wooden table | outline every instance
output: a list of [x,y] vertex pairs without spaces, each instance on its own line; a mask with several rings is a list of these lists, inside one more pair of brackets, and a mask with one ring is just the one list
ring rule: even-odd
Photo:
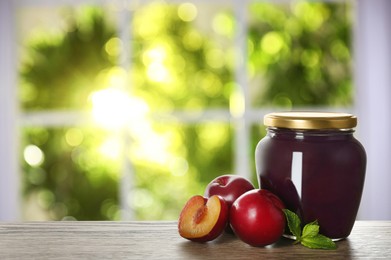
[[315,259],[321,258],[334,259],[373,259],[378,258],[391,259],[391,221],[357,221],[348,239],[337,242],[338,250],[321,250],[309,249],[299,245],[292,245],[292,241],[284,238],[272,246],[257,248],[248,246],[232,235],[226,234],[212,242],[202,244],[188,241],[180,237],[177,231],[176,222],[30,222],[0,223],[0,259],[152,259],[285,259],[289,258],[300,259],[306,258]]

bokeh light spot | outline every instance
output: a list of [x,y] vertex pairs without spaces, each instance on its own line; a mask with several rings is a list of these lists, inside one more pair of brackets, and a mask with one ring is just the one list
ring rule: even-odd
[[106,157],[114,160],[115,159],[119,158],[121,151],[121,144],[118,138],[113,137],[105,140],[101,145],[99,149],[100,152]]
[[277,94],[273,99],[273,106],[280,107],[282,107],[288,110],[292,109],[292,101],[288,96],[283,93],[279,93],[281,94]]
[[147,68],[147,75],[150,80],[156,82],[168,82],[171,80],[170,73],[165,64],[168,54],[165,46],[160,45],[158,46],[154,46],[156,47],[150,49],[143,54],[142,59],[144,64]]
[[65,139],[68,145],[73,146],[73,147],[77,146],[81,144],[84,138],[83,132],[80,129],[76,128],[72,128],[68,130],[65,135]]
[[270,55],[274,55],[281,51],[284,45],[284,40],[282,36],[277,32],[276,32],[272,31],[274,32],[269,32],[264,35],[261,40],[261,47],[264,52]]
[[157,62],[153,62],[155,63],[150,64],[147,69],[147,74],[149,79],[156,82],[165,82],[169,81],[169,72],[167,68],[161,63]]
[[25,160],[29,165],[34,167],[38,166],[42,164],[44,160],[44,154],[40,148],[38,146],[34,145],[29,145],[25,147],[24,152],[24,158]]
[[301,56],[301,63],[305,66],[309,68],[312,68],[320,64],[319,63],[320,58],[318,52],[317,52],[314,50],[307,49],[309,50],[304,50]]
[[107,41],[104,47],[106,52],[111,56],[117,57],[115,56],[117,56],[121,53],[122,49],[122,41],[118,38],[116,37],[114,37]]
[[223,51],[221,49],[213,48],[208,51],[206,55],[206,61],[210,67],[217,69],[223,67],[225,63],[225,55]]
[[155,47],[150,49],[144,52],[142,57],[144,65],[148,66],[151,63],[163,63],[167,56],[167,53],[164,47],[165,46],[157,46]]
[[38,192],[37,197],[38,201],[37,201],[39,206],[46,209],[50,207],[54,202],[55,201],[55,197],[52,191],[51,191],[47,189],[42,189]]
[[201,48],[203,43],[203,39],[199,32],[195,31],[194,29],[183,35],[182,41],[186,49],[193,51]]
[[214,18],[212,22],[212,26],[215,32],[222,35],[228,36],[232,36],[234,33],[234,21],[230,15],[226,13],[218,13]]
[[341,40],[337,39],[331,43],[331,53],[333,56],[335,58],[339,60],[349,59],[350,57],[350,53],[348,48]]
[[184,3],[178,6],[178,15],[180,19],[186,22],[188,22],[193,21],[197,16],[197,12],[198,14],[197,8],[194,4],[190,3]]
[[313,31],[314,31],[321,27],[325,20],[327,20],[329,16],[330,15],[328,10],[326,9],[320,4],[309,3],[304,1],[301,1],[296,4],[293,8],[294,13],[303,23],[308,30]]
[[229,137],[229,129],[227,124],[219,123],[208,123],[200,125],[197,128],[197,133],[199,137],[200,141],[200,146],[204,149],[209,151],[212,152],[219,149],[226,141]]
[[91,93],[92,107],[92,113],[94,118],[97,122],[103,126],[110,128],[114,128],[123,126],[127,123],[134,123],[145,116],[149,109],[146,103],[140,99],[136,98],[132,98],[125,92],[118,89],[112,88],[105,89]]

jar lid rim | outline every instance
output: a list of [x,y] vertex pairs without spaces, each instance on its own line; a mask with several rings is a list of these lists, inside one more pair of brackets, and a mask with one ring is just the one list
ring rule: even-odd
[[275,127],[295,129],[350,129],[356,127],[357,123],[357,117],[351,114],[346,113],[334,112],[305,112],[292,111],[288,112],[277,112],[266,114],[264,117],[264,125],[268,127]]

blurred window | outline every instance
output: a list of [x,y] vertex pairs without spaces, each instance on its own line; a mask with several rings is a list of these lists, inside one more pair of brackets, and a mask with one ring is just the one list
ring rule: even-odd
[[109,220],[126,219],[176,219],[183,204],[191,195],[202,194],[206,184],[218,175],[229,173],[238,174],[250,178],[257,187],[253,158],[254,146],[264,134],[262,115],[273,110],[309,109],[350,110],[353,103],[351,56],[351,6],[344,2],[280,1],[276,3],[257,1],[236,1],[232,3],[217,1],[184,2],[156,1],[116,2],[92,6],[89,1],[78,0],[66,5],[62,2],[45,5],[45,1],[19,5],[17,11],[20,66],[19,98],[22,111],[22,138],[21,157],[24,198],[24,220],[47,219]]

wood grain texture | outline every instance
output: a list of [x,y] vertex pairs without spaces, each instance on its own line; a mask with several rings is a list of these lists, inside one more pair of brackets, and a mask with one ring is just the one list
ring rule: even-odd
[[299,245],[292,245],[292,241],[284,238],[272,246],[257,248],[248,246],[232,235],[226,233],[213,242],[205,243],[198,243],[187,241],[179,236],[176,222],[34,222],[0,223],[0,259],[152,259],[315,259],[319,258],[336,259],[391,259],[391,221],[357,221],[348,239],[337,242],[338,250],[319,250],[309,249]]

